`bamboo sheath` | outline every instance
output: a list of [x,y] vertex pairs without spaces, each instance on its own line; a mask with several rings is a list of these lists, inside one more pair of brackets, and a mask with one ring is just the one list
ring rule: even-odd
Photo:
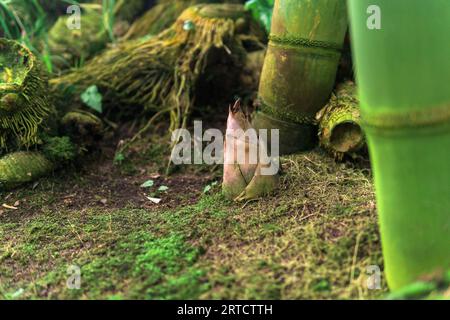
[[[362,119],[368,140],[374,174],[386,275],[390,288],[396,290],[413,282],[425,274],[441,272],[450,267],[450,57],[450,0],[349,0],[353,42],[362,115]],[[373,15],[380,13],[381,29],[370,29]]]
[[327,103],[334,85],[339,60],[347,27],[346,0],[276,0],[273,14],[271,35],[262,73],[259,91],[260,110],[255,115],[253,125],[258,129],[280,129],[280,152],[284,154],[306,149],[312,147],[316,140],[315,115]]

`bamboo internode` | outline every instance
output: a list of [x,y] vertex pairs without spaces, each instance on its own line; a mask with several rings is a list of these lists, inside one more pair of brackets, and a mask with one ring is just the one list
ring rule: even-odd
[[[442,271],[450,267],[450,91],[448,85],[450,81],[450,45],[448,33],[450,26],[450,2],[446,0],[423,1],[419,0],[350,0],[350,6],[353,42],[363,121],[368,141],[374,173],[386,274],[389,285],[394,291],[427,275]],[[367,12],[370,6],[377,8],[380,28],[369,28],[367,23],[370,17]]]
[[259,94],[260,108],[255,117],[254,124],[255,128],[280,129],[281,153],[290,153],[312,147],[316,141],[315,124],[315,115],[327,102],[334,85],[347,25],[346,4],[344,0],[318,0],[314,1],[298,0],[275,1],[270,41],[262,73]]

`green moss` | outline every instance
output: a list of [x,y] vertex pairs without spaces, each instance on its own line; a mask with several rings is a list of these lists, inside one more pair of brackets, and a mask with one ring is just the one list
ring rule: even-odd
[[124,38],[125,39],[138,39],[147,36],[156,35],[172,25],[182,12],[189,7],[201,3],[244,3],[240,0],[211,0],[207,1],[201,0],[157,0],[155,5],[140,17],[134,21]]
[[[84,66],[58,78],[52,79],[51,84],[56,87],[74,85],[80,93],[95,84],[103,95],[105,105],[122,109],[127,105],[132,111],[142,107],[147,111],[158,111],[158,117],[170,112],[171,130],[186,126],[188,117],[192,111],[194,98],[201,87],[200,83],[206,79],[206,69],[208,79],[223,74],[221,63],[227,63],[226,77],[239,76],[242,68],[241,64],[247,53],[244,44],[260,44],[259,36],[252,26],[254,23],[241,5],[221,4],[202,4],[187,8],[171,26],[154,37],[138,40],[124,41],[98,55]],[[235,82],[230,82],[215,89],[220,93],[229,92],[226,99],[233,94]],[[237,23],[243,20],[246,28],[238,28]],[[186,28],[185,21],[190,21],[194,28]],[[211,103],[217,103],[216,99],[211,99]],[[208,15],[212,12],[217,15]]]
[[46,139],[46,142],[42,149],[43,154],[51,161],[56,164],[61,164],[73,160],[77,155],[77,149],[75,145],[71,141],[69,137],[53,137]]
[[0,190],[13,188],[25,183],[28,183],[49,173],[54,169],[54,165],[42,154],[38,152],[15,152],[0,158]]
[[83,62],[89,58],[94,54],[105,47],[109,39],[108,34],[104,26],[101,10],[84,8],[81,14],[81,28],[70,30],[67,26],[67,16],[61,16],[56,22],[50,30],[48,36],[48,42],[50,50],[57,58],[53,60],[55,68],[63,69],[72,67]]
[[151,299],[193,299],[197,297],[208,288],[208,284],[202,284],[201,280],[205,275],[205,271],[191,267],[199,257],[199,250],[192,247],[186,244],[182,236],[174,234],[167,237],[150,241],[144,245],[144,252],[137,257],[134,274],[145,279],[143,285],[146,289],[145,294],[146,298]]
[[0,155],[12,151],[16,151],[22,148],[28,148],[41,142],[39,138],[39,131],[45,126],[44,121],[53,110],[48,99],[48,87],[47,78],[35,56],[26,48],[17,42],[5,39],[0,39]]
[[149,2],[146,0],[136,0],[132,1],[122,0],[118,0],[115,9],[115,14],[117,19],[121,20],[132,21],[142,14],[143,11],[147,6],[146,2]]
[[89,112],[83,111],[71,111],[64,115],[61,120],[61,124],[62,130],[64,134],[70,137],[73,142],[81,148],[92,147],[102,137],[104,128],[102,120],[93,114]]
[[[1,202],[11,203],[16,199],[27,199],[16,211],[8,211],[0,216],[0,295],[7,296],[23,289],[20,298],[129,299],[135,298],[174,299],[331,299],[366,299],[382,297],[386,291],[386,285],[382,274],[382,290],[368,290],[366,267],[372,265],[383,266],[372,187],[367,170],[350,165],[338,165],[324,153],[316,152],[282,158],[284,174],[281,178],[280,192],[263,200],[238,205],[225,199],[217,187],[193,202],[189,192],[174,205],[170,202],[157,205],[137,202],[133,199],[109,207],[92,200],[93,195],[102,195],[106,184],[113,200],[127,188],[122,183],[117,191],[109,182],[95,189],[87,176],[78,177],[66,172],[63,177],[43,180],[33,193],[27,189],[0,197]],[[81,290],[69,290],[66,286],[68,265],[79,265],[82,273]],[[65,203],[66,199],[73,199],[72,206]],[[206,181],[197,191],[201,194]],[[60,190],[69,183],[68,191]]]

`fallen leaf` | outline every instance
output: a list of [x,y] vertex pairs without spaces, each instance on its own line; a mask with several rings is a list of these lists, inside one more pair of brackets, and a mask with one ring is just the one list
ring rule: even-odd
[[18,210],[18,208],[13,206],[10,206],[6,204],[3,204],[2,206],[7,209],[16,210]]
[[20,201],[19,200],[15,202],[13,206],[16,207],[18,207],[20,205]]
[[100,202],[104,205],[108,204],[107,203],[107,199],[101,199]]
[[147,197],[147,199],[156,204],[159,204],[160,203],[162,199],[150,197]]

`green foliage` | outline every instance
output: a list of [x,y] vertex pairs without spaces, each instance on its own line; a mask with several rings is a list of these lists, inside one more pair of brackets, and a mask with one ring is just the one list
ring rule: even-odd
[[435,290],[436,290],[436,285],[432,283],[426,282],[416,282],[401,289],[393,292],[389,294],[388,299],[393,300],[419,299],[425,297]]
[[37,0],[30,0],[26,1],[18,0],[0,0],[0,24],[2,27],[2,31],[0,31],[4,37],[16,40],[21,40],[25,42],[30,42],[35,38],[40,36],[45,32],[47,15]]
[[272,12],[273,12],[274,0],[248,0],[245,5],[246,9],[250,11],[253,17],[262,24],[267,32],[269,33],[271,28]]
[[169,187],[165,186],[160,186],[158,189],[159,192],[164,192],[169,190]]
[[[169,188],[168,186],[162,185],[152,192],[149,192],[149,197],[159,197],[163,194],[168,192]],[[152,190],[151,188],[154,186],[154,181],[152,180],[148,180],[141,185],[142,188],[146,188]]]
[[449,292],[450,294],[450,269],[442,274],[439,272],[433,275],[423,276],[424,279],[428,277],[427,281],[423,280],[415,282],[392,292],[387,296],[387,299],[394,300],[415,300],[422,299],[424,300],[429,299],[434,300],[439,299],[450,300]]
[[141,187],[144,188],[148,188],[153,187],[154,183],[154,181],[152,180],[148,180],[142,184]]
[[96,111],[100,113],[102,113],[103,109],[102,108],[102,96],[98,89],[96,85],[94,85],[89,87],[82,93],[81,98],[84,103],[91,108]]
[[5,297],[6,300],[16,300],[20,298],[24,292],[24,290],[25,289],[21,288],[16,291],[12,293],[6,294]]
[[62,137],[55,137],[47,138],[45,142],[46,142],[42,149],[42,151],[47,158],[51,161],[56,164],[60,164],[61,162],[65,162],[73,160],[77,155],[77,149],[75,145],[71,141],[69,137],[64,136]]
[[112,42],[115,42],[114,30],[115,14],[115,10],[116,0],[102,0],[102,14],[104,27],[106,30]]
[[[51,73],[57,68],[57,61],[65,61],[65,59],[61,54],[50,49],[48,33],[58,15],[64,12],[63,9],[70,5],[84,5],[80,3],[88,3],[93,1],[87,0],[82,1],[68,0],[0,0],[0,37],[16,40],[28,47],[31,51],[37,55],[46,67],[47,71]],[[103,25],[111,41],[115,42],[114,33],[114,28],[116,8],[116,0],[102,0],[102,11],[101,18],[103,21]]]
[[125,155],[122,153],[117,153],[114,158],[114,164],[119,165],[123,163],[125,159]]
[[210,184],[209,184],[204,188],[203,193],[205,193],[205,194],[211,191],[214,187],[218,185],[218,183],[219,182],[215,181],[213,182]]
[[52,68],[51,56],[48,50],[47,39],[48,22],[49,18],[38,0],[30,0],[26,1],[20,0],[0,0],[0,37],[4,37],[9,39],[16,40],[30,49],[34,53],[39,56],[46,66],[48,71],[51,72]]

